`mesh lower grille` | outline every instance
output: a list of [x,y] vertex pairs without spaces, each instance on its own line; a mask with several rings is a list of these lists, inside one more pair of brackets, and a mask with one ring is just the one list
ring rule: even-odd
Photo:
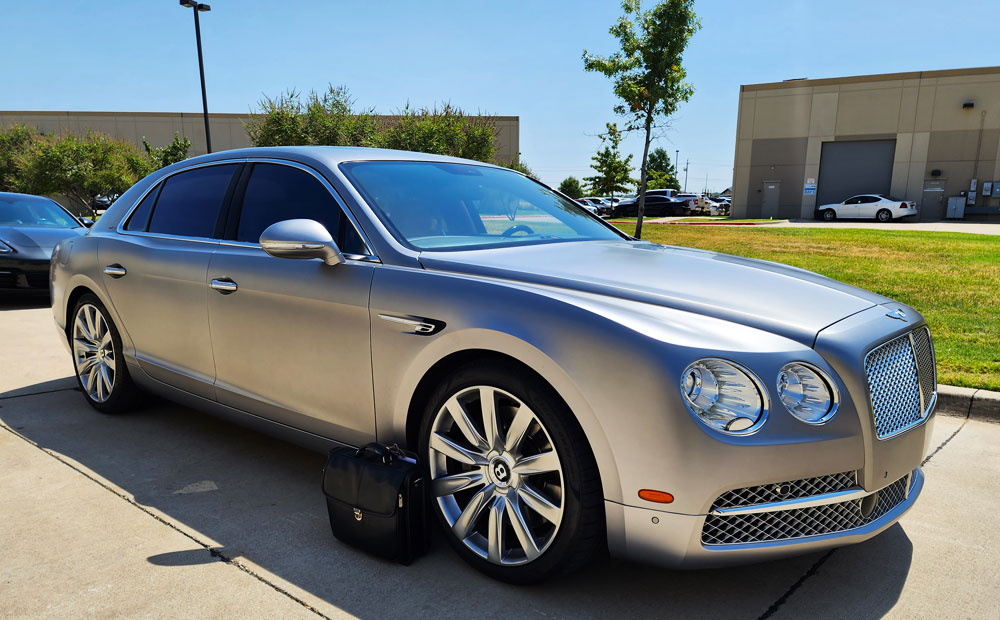
[[[918,376],[918,356],[933,358],[929,332],[924,328],[915,331],[911,341],[911,334],[905,334],[890,341],[871,351],[865,359],[865,368],[871,399],[873,416],[877,437],[883,439],[896,435],[917,424],[924,418],[924,408],[929,404],[929,398],[925,398],[921,391],[930,389],[931,394],[936,387],[933,361],[920,366],[921,374],[930,375],[921,381],[922,377]],[[918,340],[917,351],[914,350],[914,342]]]
[[901,503],[905,498],[910,476],[905,476],[878,492],[876,505],[868,516],[863,516],[861,507],[863,500],[855,500],[815,507],[730,516],[708,515],[703,527],[701,539],[704,545],[722,545],[755,543],[785,540],[843,532],[862,527],[879,519]]
[[852,471],[792,481],[736,489],[722,494],[714,503],[711,509],[740,507],[799,498],[845,490],[856,485],[856,474]]
[[913,332],[912,336],[915,355],[918,367],[920,387],[925,408],[929,406],[932,398],[936,392],[937,382],[935,355],[929,329],[924,327]]

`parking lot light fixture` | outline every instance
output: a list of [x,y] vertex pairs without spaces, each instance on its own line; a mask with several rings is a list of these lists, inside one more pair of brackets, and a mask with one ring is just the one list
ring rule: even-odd
[[211,10],[211,6],[207,4],[195,2],[191,0],[180,0],[179,3],[182,7],[193,9],[197,48],[203,107],[204,120],[207,152],[212,152],[206,91],[202,49],[200,31],[199,12],[207,12]]

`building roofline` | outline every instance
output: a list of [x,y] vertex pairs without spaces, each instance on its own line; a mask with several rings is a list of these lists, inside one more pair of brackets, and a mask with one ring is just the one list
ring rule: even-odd
[[[0,116],[80,116],[103,117],[134,117],[157,116],[176,117],[180,118],[192,116],[203,117],[203,112],[197,112],[115,111],[63,111],[41,110],[0,110]],[[220,118],[243,119],[249,118],[252,114],[251,112],[243,113],[231,113],[209,112],[210,118]],[[519,116],[466,114],[467,117],[482,118],[488,117],[504,121],[519,121]],[[399,114],[375,114],[379,117],[398,118]]]
[[923,79],[945,77],[983,75],[1000,74],[1000,66],[924,71],[876,74],[830,78],[808,79],[796,79],[778,82],[763,83],[740,85],[741,92],[750,91],[770,90],[854,83],[874,82],[913,79]]

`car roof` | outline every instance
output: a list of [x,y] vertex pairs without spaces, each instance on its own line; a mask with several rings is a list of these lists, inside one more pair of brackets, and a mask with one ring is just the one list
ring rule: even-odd
[[498,168],[502,167],[484,162],[449,156],[399,150],[362,147],[336,146],[281,146],[279,147],[254,147],[221,151],[188,159],[182,162],[185,167],[198,163],[245,157],[287,159],[303,161],[319,161],[331,167],[350,161],[423,161],[449,163],[465,163]]

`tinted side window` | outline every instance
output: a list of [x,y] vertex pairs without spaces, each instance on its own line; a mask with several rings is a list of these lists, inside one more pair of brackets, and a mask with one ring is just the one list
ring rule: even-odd
[[366,253],[364,246],[338,204],[328,190],[312,175],[302,170],[288,166],[275,164],[255,164],[246,189],[237,229],[237,241],[257,243],[262,232],[271,225],[277,222],[290,219],[312,219],[324,225],[343,251],[349,253]]
[[162,185],[158,185],[144,197],[142,201],[133,212],[125,227],[129,231],[146,231],[153,208]]
[[194,237],[212,237],[215,229],[221,207],[237,164],[227,164],[200,168],[177,174],[166,180],[158,198],[148,228],[149,232]]

